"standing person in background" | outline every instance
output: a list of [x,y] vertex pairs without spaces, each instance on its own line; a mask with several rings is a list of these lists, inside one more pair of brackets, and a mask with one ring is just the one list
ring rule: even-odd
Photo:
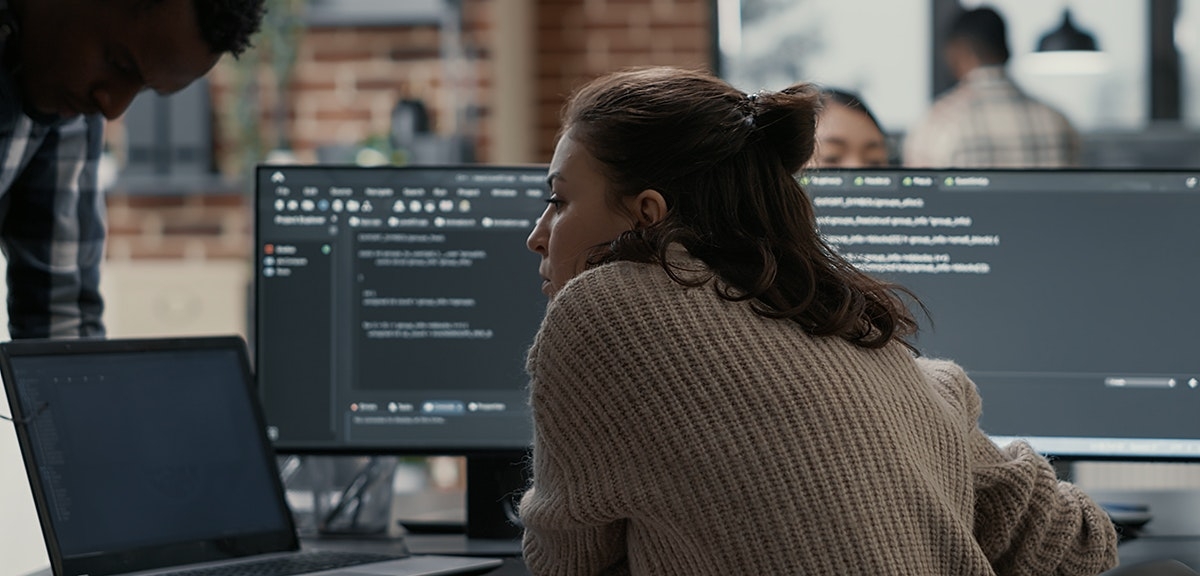
[[1009,59],[1005,22],[997,12],[989,7],[963,12],[952,24],[947,35],[944,58],[958,82],[954,89],[937,100],[924,121],[909,132],[904,143],[904,165],[915,167],[1062,167],[1078,165],[1080,156],[1080,141],[1076,131],[1061,113],[1027,95],[1008,76],[1005,66]]
[[9,330],[12,338],[105,336],[98,279],[105,238],[104,198],[97,184],[104,121],[119,118],[139,92],[149,89],[165,95],[178,92],[209,71],[223,53],[241,54],[261,24],[264,0],[0,0],[0,246],[7,257]]
[[816,148],[809,168],[849,168],[882,167],[890,164],[889,152],[885,133],[877,120],[858,95],[838,89],[826,88],[821,90],[821,106],[816,125]]
[[794,175],[812,160],[819,95],[809,84],[748,96],[708,74],[671,68],[652,68],[606,75],[584,86],[569,99],[548,176],[551,196],[526,245],[541,257],[537,272],[550,302],[527,359],[533,427],[532,487],[523,495],[524,559],[532,574],[727,575],[731,574],[946,575],[1092,575],[1116,565],[1116,533],[1104,511],[1075,486],[1058,480],[1051,465],[1023,441],[997,447],[978,426],[982,400],[965,372],[952,362],[918,358],[907,341],[918,329],[899,288],[855,269],[821,238],[809,199]]

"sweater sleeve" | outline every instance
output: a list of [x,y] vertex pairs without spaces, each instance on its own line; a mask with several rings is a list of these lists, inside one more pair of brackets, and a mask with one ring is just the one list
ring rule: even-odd
[[614,390],[623,386],[624,378],[618,375],[631,373],[622,355],[624,346],[612,340],[617,334],[610,322],[618,310],[591,291],[568,286],[551,302],[541,328],[529,353],[530,399],[534,420],[533,485],[523,496],[519,510],[525,530],[523,540],[524,559],[532,575],[628,574],[624,519],[617,517],[623,479],[635,474],[626,450],[630,443],[618,440],[626,433],[619,409],[597,405],[597,399],[611,397],[613,406],[629,401]]
[[926,372],[932,376],[940,394],[969,417],[975,497],[975,532],[977,540],[999,576],[1041,575],[1094,575],[1117,565],[1117,537],[1113,525],[1102,509],[1073,484],[1059,481],[1050,463],[1024,442],[1015,442],[1004,447],[996,446],[976,424],[981,413],[981,400],[974,385],[960,368],[952,363],[921,360]]

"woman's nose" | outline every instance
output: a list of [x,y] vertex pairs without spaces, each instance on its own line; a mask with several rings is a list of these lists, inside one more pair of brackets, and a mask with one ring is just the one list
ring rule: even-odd
[[529,250],[544,256],[546,248],[545,245],[545,232],[544,219],[545,213],[543,216],[538,218],[533,229],[527,238],[526,245]]

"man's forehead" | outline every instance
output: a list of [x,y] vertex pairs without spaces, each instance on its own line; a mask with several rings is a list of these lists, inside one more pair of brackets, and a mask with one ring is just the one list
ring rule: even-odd
[[202,34],[190,0],[141,0],[157,5],[144,13],[140,28],[142,33],[136,37],[127,37],[136,63],[140,68],[148,87],[160,93],[167,94],[181,90],[213,68],[221,55],[213,52]]
[[147,87],[161,94],[171,94],[182,90],[199,78],[207,74],[214,67],[220,56],[210,53],[203,57],[188,58],[178,53],[175,58],[171,58],[169,54],[163,54],[158,58],[154,58],[155,62],[146,74]]

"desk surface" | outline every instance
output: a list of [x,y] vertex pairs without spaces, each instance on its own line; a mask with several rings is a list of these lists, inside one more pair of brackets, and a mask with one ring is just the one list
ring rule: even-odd
[[[1174,558],[1200,572],[1200,537],[1146,537],[1122,543],[1119,547],[1121,566]],[[490,541],[468,544],[465,537],[456,535],[413,535],[406,538],[409,549],[416,554],[450,553],[454,550],[500,550],[507,546],[510,551],[512,544]],[[488,576],[530,576],[520,557],[510,556],[504,559],[504,565],[488,574]],[[323,542],[330,545],[336,543],[335,547],[370,548],[378,549],[405,545],[399,542],[338,540]],[[28,576],[50,576],[49,568],[29,574]],[[498,553],[490,555],[506,556]]]
[[1194,570],[1200,571],[1200,537],[1143,537],[1121,543],[1118,548],[1120,567],[1125,567],[1136,564],[1171,559],[1177,560],[1185,564]]
[[[512,556],[519,553],[519,543],[506,541],[469,541],[463,535],[409,535],[406,539],[411,551],[416,554],[481,555],[506,557],[504,566],[490,573],[489,576],[529,576],[528,572],[520,558]],[[1121,566],[1170,559],[1178,560],[1200,572],[1200,536],[1147,536],[1119,544],[1118,550]]]
[[[1177,560],[1200,572],[1200,531],[1195,528],[1200,522],[1200,493],[1158,492],[1135,493],[1124,491],[1117,493],[1098,493],[1093,496],[1100,501],[1115,501],[1147,504],[1155,515],[1154,520],[1143,530],[1143,536],[1120,544],[1118,551],[1122,567],[1148,562],[1170,559]],[[338,538],[305,540],[305,546],[387,550],[401,550],[406,548],[414,554],[432,554],[501,557],[506,560],[503,566],[489,573],[490,576],[528,576],[529,573],[520,558],[520,543],[516,540],[489,540],[467,539],[463,534],[409,534],[402,540],[355,540]],[[48,576],[50,570],[46,569],[30,576]]]

